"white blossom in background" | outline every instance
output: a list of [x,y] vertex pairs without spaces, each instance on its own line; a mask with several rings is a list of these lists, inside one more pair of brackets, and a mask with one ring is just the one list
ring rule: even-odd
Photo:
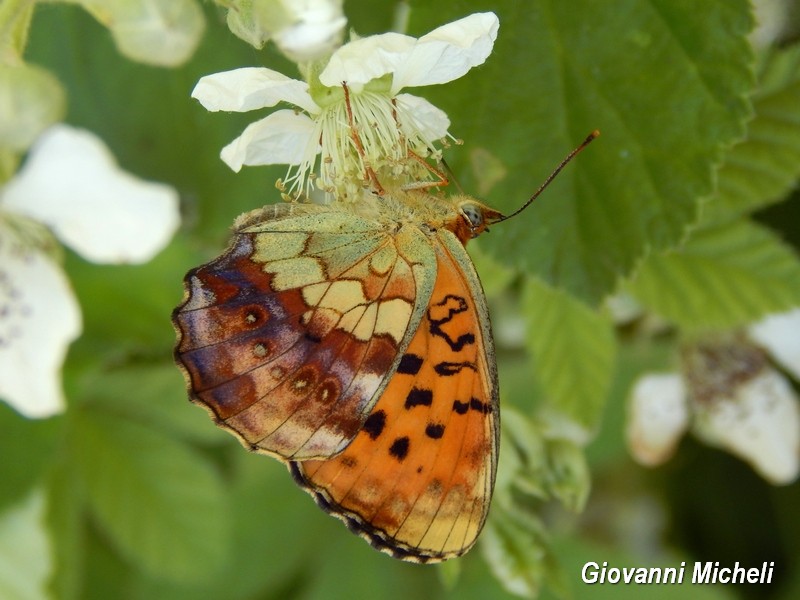
[[687,430],[706,443],[726,450],[746,461],[763,477],[775,485],[792,483],[800,472],[800,403],[789,381],[770,364],[761,347],[796,377],[800,377],[800,309],[784,315],[772,316],[749,328],[750,340],[742,339],[729,345],[691,350],[683,374],[646,374],[635,383],[630,397],[626,433],[631,455],[642,465],[657,466],[671,457],[680,438]]
[[650,374],[642,377],[635,383],[629,404],[627,436],[628,445],[635,459],[641,464],[647,466],[657,466],[666,461],[673,453],[681,437],[689,426],[689,410],[684,383],[679,374]]
[[465,75],[472,67],[482,64],[491,52],[500,25],[494,13],[478,13],[440,27],[418,39],[395,32],[353,40],[334,52],[324,68],[308,82],[295,80],[267,68],[244,68],[206,76],[199,81],[192,94],[207,110],[244,112],[274,106],[283,101],[298,108],[278,110],[247,127],[243,134],[222,150],[221,157],[236,172],[244,165],[292,164],[283,183],[290,195],[310,194],[311,185],[342,198],[357,196],[368,177],[369,170],[383,177],[415,176],[428,177],[430,173],[409,157],[410,151],[420,157],[440,156],[435,144],[448,136],[449,120],[445,113],[420,97],[399,93],[404,88],[446,83]]
[[54,569],[54,548],[47,529],[46,501],[44,492],[40,489],[36,489],[25,499],[8,507],[4,512],[0,513],[0,592],[4,599],[30,600],[52,598],[48,588]]
[[753,45],[757,48],[764,48],[776,44],[788,34],[793,29],[793,12],[796,8],[794,0],[752,0],[753,14],[755,18],[755,26],[748,36]]
[[775,360],[798,381],[800,381],[800,307],[788,312],[771,315],[750,327],[748,331],[749,335],[754,341],[768,349]]
[[60,378],[60,371],[69,345],[81,332],[81,318],[78,303],[63,271],[55,259],[49,234],[43,234],[45,226],[60,240],[90,261],[105,263],[140,263],[148,261],[168,243],[179,224],[178,193],[167,185],[140,180],[120,169],[104,144],[91,133],[63,125],[56,125],[47,130],[33,146],[23,167],[0,191],[0,397],[27,417],[47,417],[62,411],[65,404]]
[[132,60],[160,67],[175,67],[187,62],[198,46],[205,28],[205,22],[202,10],[196,0],[75,0],[88,12],[108,28],[120,53]]
[[239,37],[259,49],[270,39],[290,59],[299,63],[317,60],[326,57],[341,44],[346,23],[341,0],[232,0],[229,4],[227,19],[229,28]]

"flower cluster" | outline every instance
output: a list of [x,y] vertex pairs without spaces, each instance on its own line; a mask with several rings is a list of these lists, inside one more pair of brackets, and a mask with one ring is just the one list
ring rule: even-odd
[[63,410],[64,400],[60,380],[60,371],[68,346],[81,332],[81,316],[78,302],[55,256],[59,248],[54,236],[90,261],[101,263],[139,263],[148,261],[168,243],[179,224],[177,192],[169,186],[140,180],[121,170],[104,144],[92,133],[57,124],[42,134],[30,151],[23,167],[0,191],[0,397],[28,417],[46,417]]
[[291,164],[282,187],[291,196],[309,195],[313,188],[322,190],[343,201],[357,196],[364,185],[381,181],[420,182],[431,175],[418,159],[441,156],[436,143],[449,137],[449,121],[445,113],[422,98],[399,92],[405,88],[445,83],[462,76],[473,67],[483,63],[492,50],[500,22],[493,13],[478,13],[440,27],[418,39],[397,33],[382,34],[353,40],[336,50],[324,65],[312,64],[306,68],[307,81],[294,80],[268,68],[244,68],[202,77],[192,93],[206,109],[213,111],[251,111],[287,102],[297,108],[278,110],[248,126],[242,134],[222,150],[221,157],[236,172],[244,165]]
[[665,462],[673,453],[682,434],[689,429],[703,442],[725,449],[749,462],[764,478],[775,484],[786,484],[795,480],[800,472],[800,403],[789,382],[770,362],[765,351],[789,373],[800,380],[800,309],[784,314],[771,316],[750,328],[746,336],[737,336],[688,346],[683,353],[682,373],[647,374],[638,380],[632,391],[627,429],[629,447],[634,458],[643,465],[653,466]]

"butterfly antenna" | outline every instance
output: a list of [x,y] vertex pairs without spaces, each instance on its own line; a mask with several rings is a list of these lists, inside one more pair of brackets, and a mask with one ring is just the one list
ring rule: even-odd
[[589,134],[583,142],[569,153],[554,170],[527,201],[521,207],[511,214],[497,219],[495,222],[503,221],[512,218],[527,208],[548,186],[566,165],[581,151],[596,138],[600,135],[599,130],[595,130]]

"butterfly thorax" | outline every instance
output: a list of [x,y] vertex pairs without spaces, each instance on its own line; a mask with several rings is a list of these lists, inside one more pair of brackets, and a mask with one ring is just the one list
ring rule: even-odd
[[[501,214],[467,195],[444,196],[432,194],[423,190],[406,190],[398,189],[379,196],[365,190],[360,202],[334,202],[326,206],[328,210],[346,212],[381,223],[387,230],[395,232],[406,225],[421,228],[427,235],[434,235],[438,229],[448,229],[464,244],[486,231],[489,225],[503,218]],[[262,221],[265,217],[281,214],[300,214],[319,211],[319,205],[307,203],[293,203],[266,206],[240,216],[234,226],[234,230],[241,230]]]

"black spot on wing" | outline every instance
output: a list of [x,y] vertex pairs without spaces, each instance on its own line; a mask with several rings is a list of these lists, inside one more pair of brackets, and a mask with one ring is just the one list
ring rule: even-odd
[[369,415],[361,429],[367,433],[372,440],[377,439],[383,431],[386,421],[386,415],[383,410],[379,410]]
[[453,404],[453,411],[461,415],[466,414],[470,407],[469,403],[456,400]]
[[438,424],[430,423],[426,426],[425,433],[429,438],[436,439],[440,439],[443,435],[445,428],[444,424]]
[[473,371],[477,371],[476,364],[467,361],[463,362],[445,362],[437,363],[434,367],[436,373],[441,376],[451,376],[456,374],[466,368],[472,369]]
[[412,388],[407,397],[404,405],[406,409],[410,409],[420,405],[431,406],[433,397],[432,391],[426,389]]
[[416,355],[408,353],[410,354],[404,354],[398,366],[397,373],[415,375],[419,372],[423,362],[422,358]]
[[469,405],[469,408],[478,412],[485,414],[491,413],[491,407],[488,403],[482,402],[475,398],[471,398]]
[[406,457],[408,453],[410,441],[407,436],[403,436],[394,440],[394,441],[389,449],[389,453],[399,461],[402,462]]

